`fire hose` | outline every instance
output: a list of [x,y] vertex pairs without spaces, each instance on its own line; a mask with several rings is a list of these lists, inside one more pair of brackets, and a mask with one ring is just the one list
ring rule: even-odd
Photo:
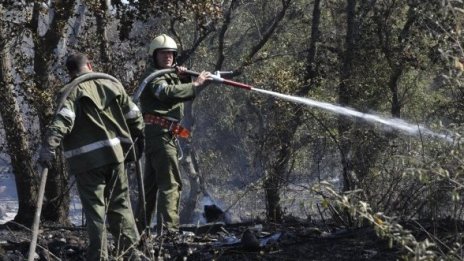
[[[250,85],[234,81],[227,79],[222,78],[221,75],[228,74],[232,74],[232,72],[230,71],[216,71],[212,76],[211,74],[212,80],[212,81],[223,84],[239,88],[247,90],[251,90],[255,88]],[[201,73],[195,71],[187,70],[186,73],[196,76],[197,76]]]
[[[159,76],[168,73],[176,72],[176,68],[170,68],[168,69],[164,69],[153,72],[144,79],[135,92],[132,98],[136,104],[139,100],[141,95],[145,87],[150,81]],[[229,74],[232,72],[224,71],[216,71],[211,77],[213,82],[221,83],[227,85],[248,90],[256,89],[250,85],[245,84],[222,78],[221,75],[225,74]],[[192,70],[187,70],[186,73],[191,75],[196,76],[200,75],[200,73]]]
[[[33,224],[32,229],[32,237],[29,249],[28,257],[28,261],[33,261],[38,237],[40,219],[43,202],[44,195],[48,172],[48,168],[44,167],[42,172],[37,203],[37,207],[35,212]],[[91,72],[80,76],[76,78],[69,83],[63,87],[63,91],[58,101],[58,104],[54,116],[55,117],[60,110],[70,93],[77,88],[80,83],[90,80],[101,79],[107,79],[117,83],[121,83],[116,78],[110,75],[102,73]],[[145,195],[143,183],[143,177],[141,169],[140,160],[137,156],[135,151],[134,140],[131,148],[136,162],[136,169],[139,194],[144,207],[145,205]]]

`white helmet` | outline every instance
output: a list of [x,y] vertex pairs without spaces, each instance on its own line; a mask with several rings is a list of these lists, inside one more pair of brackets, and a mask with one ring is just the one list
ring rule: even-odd
[[177,54],[177,45],[174,39],[165,34],[162,34],[156,37],[151,41],[148,53],[151,57],[153,54],[155,50],[161,49],[166,50],[173,51],[175,57]]

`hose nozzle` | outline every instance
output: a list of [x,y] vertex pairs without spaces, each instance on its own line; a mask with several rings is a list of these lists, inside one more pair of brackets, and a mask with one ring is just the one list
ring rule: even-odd
[[233,71],[215,71],[214,74],[215,75],[219,77],[221,77],[221,75],[228,75],[233,74]]

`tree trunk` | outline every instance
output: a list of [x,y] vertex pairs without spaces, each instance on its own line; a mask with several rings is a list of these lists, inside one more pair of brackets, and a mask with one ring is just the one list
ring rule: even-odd
[[215,70],[220,70],[222,67],[223,63],[225,59],[224,51],[225,49],[225,35],[228,29],[232,19],[232,14],[235,9],[241,3],[237,0],[231,0],[229,7],[225,12],[223,22],[218,34],[218,50],[217,59],[215,67]]
[[[207,195],[206,185],[204,180],[196,163],[197,161],[195,150],[190,140],[182,140],[180,143],[184,156],[182,163],[183,169],[187,174],[190,184],[190,190],[189,195],[180,215],[181,221],[190,222],[194,217],[194,213],[201,193]],[[194,120],[192,102],[185,102],[184,110],[185,114],[182,122],[183,126],[190,130],[193,130]],[[223,49],[223,38],[229,24],[232,10],[237,6],[237,0],[232,0],[229,8],[226,12],[226,17],[221,30],[219,40],[221,52]],[[197,40],[192,49],[187,53],[180,57],[179,62],[181,63],[189,58],[189,57],[205,38],[203,37]],[[220,63],[222,66],[223,57],[224,57],[223,53],[219,52],[218,62],[216,66],[216,70],[220,70]],[[197,96],[199,95],[204,88],[202,88],[197,91]]]
[[282,209],[280,203],[280,186],[281,182],[280,182],[278,177],[276,177],[276,173],[270,173],[269,177],[264,181],[264,187],[266,203],[266,217],[268,221],[280,223],[282,220]]
[[190,223],[194,221],[194,215],[197,204],[200,198],[200,194],[202,193],[206,195],[205,185],[203,180],[200,175],[198,166],[196,163],[196,157],[194,153],[191,148],[191,144],[186,141],[182,142],[183,158],[181,162],[184,170],[188,173],[188,177],[190,188],[189,195],[187,196],[187,200],[183,206],[180,215],[181,223]]
[[392,94],[391,106],[391,112],[393,117],[401,118],[401,113],[402,105],[399,96],[400,96],[399,91],[398,85],[402,75],[406,67],[406,58],[403,54],[407,47],[411,32],[411,28],[417,19],[417,15],[414,7],[410,7],[408,11],[408,18],[402,29],[402,30],[399,36],[400,47],[399,62],[395,63],[391,63],[392,68],[392,72],[390,76],[389,86]]
[[[388,86],[391,92],[391,113],[393,117],[400,118],[401,116],[402,103],[400,99],[399,87],[398,86],[402,75],[407,66],[405,54],[409,44],[409,39],[411,36],[411,29],[417,18],[416,10],[414,6],[410,6],[407,15],[407,19],[397,38],[398,40],[397,47],[393,41],[391,40],[396,38],[389,36],[388,31],[390,26],[385,22],[387,21],[382,14],[378,14],[377,22],[378,26],[378,34],[382,49],[389,64],[391,69],[391,72],[389,77]],[[387,33],[387,37],[383,35]]]
[[291,158],[291,150],[290,146],[293,135],[296,129],[292,129],[292,131],[287,131],[284,135],[288,140],[280,140],[281,144],[276,159],[273,160],[272,165],[269,172],[267,177],[264,181],[264,188],[266,200],[266,209],[267,219],[272,222],[281,223],[283,215],[280,199],[280,194],[282,186],[286,183],[288,175],[287,174],[289,162]]
[[[294,106],[294,113],[287,121],[286,128],[283,129],[278,133],[273,134],[280,139],[279,143],[277,156],[271,163],[272,166],[268,178],[264,181],[264,186],[266,201],[266,211],[268,220],[276,222],[280,222],[283,214],[280,203],[280,196],[281,188],[284,182],[290,167],[289,164],[291,158],[292,148],[287,144],[291,144],[298,127],[302,124],[303,110],[298,106]],[[309,50],[307,58],[307,69],[304,79],[310,83],[310,84],[304,86],[296,93],[299,95],[306,95],[310,89],[315,85],[317,79],[316,56],[316,45],[320,38],[319,32],[320,16],[320,0],[314,2],[311,31],[311,40],[309,43]]]
[[34,217],[34,213],[38,189],[37,182],[37,176],[34,171],[33,167],[32,158],[29,145],[26,139],[27,132],[23,124],[22,119],[14,93],[11,81],[10,74],[11,63],[10,56],[6,43],[2,40],[0,48],[2,53],[0,61],[0,99],[2,102],[2,106],[0,106],[0,114],[3,120],[6,137],[7,150],[10,156],[13,172],[15,176],[19,210],[13,221],[31,227]]
[[389,89],[390,87],[392,97],[391,98],[391,113],[393,117],[400,118],[401,114],[401,104],[399,98],[399,92],[398,87],[399,81],[403,71],[403,66],[401,65],[402,66],[395,67],[392,72],[390,76],[389,85]]
[[101,60],[103,64],[103,71],[109,73],[112,71],[112,67],[110,51],[108,41],[107,29],[108,19],[108,14],[109,6],[107,0],[100,0],[99,9],[96,10],[96,17],[97,33],[99,36],[99,52],[101,56]]
[[[263,31],[264,33],[262,38],[257,41],[243,60],[243,63],[236,68],[236,73],[240,73],[243,68],[251,64],[252,59],[264,46],[271,38],[279,24],[283,19],[291,3],[291,0],[282,0],[282,8],[270,23],[264,26]],[[223,53],[224,49],[224,42],[225,32],[227,31],[232,13],[235,8],[240,5],[240,1],[231,0],[229,8],[226,12],[226,16],[220,31],[218,41],[219,41],[218,58],[214,68],[220,71],[224,57]],[[274,188],[269,187],[269,193],[271,208],[274,216],[278,215],[281,216],[280,203],[276,205],[272,202],[280,202],[279,188],[272,189]],[[201,191],[205,191],[206,187],[202,180],[201,175],[198,175],[198,179],[194,176],[198,174],[189,173],[189,169],[193,168],[188,167],[183,169],[188,173],[190,181],[200,182],[196,184],[191,184],[192,187],[199,187]],[[183,125],[191,130],[193,126],[192,106],[187,104],[185,111],[185,116],[183,120]],[[184,149],[184,157],[186,158],[190,157],[193,163],[196,160],[193,146],[182,146],[190,149]],[[189,56],[199,45],[199,41],[196,41],[193,48],[189,50],[186,54],[179,57],[178,62],[182,63],[183,61],[187,60]],[[198,196],[198,192],[192,191],[189,200],[191,205],[194,206],[198,202],[193,202]],[[269,181],[268,186],[279,185],[279,179]],[[201,88],[197,93],[198,96],[202,90]],[[183,215],[187,215],[185,210]],[[199,173],[198,168],[195,172]],[[204,38],[200,38],[199,40],[204,40]],[[193,206],[189,208],[194,210]],[[195,198],[195,192],[197,196]]]
[[64,158],[59,156],[63,154],[61,148],[58,148],[56,152],[57,157],[56,162],[53,167],[49,172],[47,179],[45,194],[46,201],[44,201],[44,209],[42,213],[42,218],[45,222],[49,222],[58,224],[63,225],[69,225],[70,221],[68,217],[69,213],[70,202],[69,187],[69,176],[67,172]]
[[[347,30],[345,40],[345,50],[342,58],[343,62],[339,90],[339,103],[342,105],[350,105],[350,103],[353,98],[350,89],[353,88],[350,81],[352,70],[352,64],[355,46],[355,16],[356,0],[347,0],[347,6],[346,10],[347,14]],[[343,171],[342,173],[343,177],[343,190],[348,191],[354,189],[356,178],[354,177],[352,153],[352,146],[349,135],[349,131],[351,128],[351,124],[344,116],[340,116],[338,128],[340,139],[340,146],[341,160]]]
[[[199,169],[196,163],[196,156],[190,140],[180,139],[180,144],[183,155],[181,162],[184,171],[187,175],[189,181],[190,187],[189,196],[188,194],[187,200],[183,206],[180,215],[181,223],[189,223],[193,221],[194,216],[194,212],[196,208],[198,200],[202,191],[205,191],[205,185],[200,177]],[[184,109],[185,113],[184,117],[182,121],[183,126],[190,130],[192,130],[194,124],[194,120],[192,112],[192,101],[190,101],[185,103]]]
[[[34,3],[33,13],[30,27],[33,32],[34,50],[34,78],[35,86],[43,92],[51,89],[49,78],[51,65],[53,61],[54,52],[65,32],[67,23],[73,12],[75,1],[64,1],[54,2],[49,11],[54,13],[54,17],[45,35],[40,36],[38,31],[41,3]],[[70,200],[68,186],[68,175],[63,158],[59,152],[57,157],[49,171],[45,193],[45,198],[49,199],[44,204],[43,219],[46,221],[60,223],[69,223],[68,217]],[[33,104],[39,113],[41,130],[44,130],[52,115],[52,106],[45,101],[41,104],[40,101]],[[61,150],[56,151],[61,152]]]
[[311,40],[309,44],[309,48],[308,52],[306,68],[306,74],[304,77],[305,81],[311,83],[307,87],[303,87],[299,95],[305,95],[313,85],[314,86],[317,85],[317,70],[316,55],[317,47],[316,49],[317,44],[320,40],[320,30],[319,30],[321,10],[320,7],[320,0],[315,0],[314,3],[312,20],[311,27]]

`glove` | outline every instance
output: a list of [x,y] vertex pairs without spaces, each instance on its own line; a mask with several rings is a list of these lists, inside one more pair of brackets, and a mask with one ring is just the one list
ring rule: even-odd
[[52,162],[55,158],[56,156],[55,151],[51,149],[47,146],[42,146],[42,147],[39,153],[39,158],[38,160],[40,164],[44,167],[51,168],[52,164]]
[[134,150],[135,148],[137,158],[140,159],[144,151],[145,147],[145,137],[143,133],[142,134],[138,136],[133,139],[135,144],[134,145]]

